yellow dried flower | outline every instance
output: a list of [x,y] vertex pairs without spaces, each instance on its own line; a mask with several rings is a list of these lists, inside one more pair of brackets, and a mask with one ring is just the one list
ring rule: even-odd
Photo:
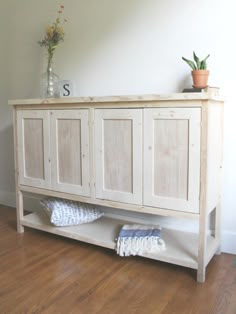
[[52,38],[53,36],[53,27],[51,26],[47,26],[46,29],[46,34],[48,38]]
[[60,42],[64,41],[64,37],[65,35],[63,27],[62,27],[67,20],[65,19],[61,21],[61,14],[63,13],[64,7],[65,6],[61,5],[58,11],[58,15],[54,22],[46,27],[45,32],[44,38],[40,41],[37,42],[43,47],[46,47],[48,53],[49,59],[52,59],[55,49],[58,45]]
[[64,36],[64,31],[62,27],[58,26],[56,26],[55,32],[56,32],[62,36]]

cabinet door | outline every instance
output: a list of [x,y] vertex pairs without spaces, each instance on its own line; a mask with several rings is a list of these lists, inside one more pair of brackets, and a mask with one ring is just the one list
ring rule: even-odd
[[96,197],[98,198],[128,203],[141,204],[142,200],[142,114],[142,110],[136,109],[99,109],[95,111],[95,141],[96,145],[95,150],[96,178]]
[[200,108],[157,108],[153,109],[144,109],[144,205],[175,210],[197,213],[199,212],[200,167],[200,125],[201,113]]
[[51,174],[50,166],[49,125],[49,115],[47,110],[19,110],[17,113],[17,147],[19,175],[19,183],[23,185],[27,185],[42,188],[50,188]]
[[52,188],[58,191],[82,195],[83,196],[90,196],[90,191],[89,180],[90,176],[89,169],[89,137],[88,114],[88,110],[84,109],[78,110],[54,110],[50,112],[51,120],[51,146],[52,152],[51,156],[52,160]]

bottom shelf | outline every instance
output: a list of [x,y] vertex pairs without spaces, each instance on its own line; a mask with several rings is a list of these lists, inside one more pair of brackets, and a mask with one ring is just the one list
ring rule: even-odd
[[[116,249],[116,239],[123,224],[130,223],[130,220],[122,220],[104,216],[92,223],[84,224],[76,226],[64,227],[58,227],[51,225],[46,215],[42,212],[38,213],[34,213],[24,216],[21,221],[22,225],[55,234],[69,238],[96,245],[112,249]],[[161,235],[166,244],[166,249],[165,251],[153,254],[149,254],[141,255],[145,257],[174,264],[196,269],[198,268],[197,260],[198,244],[198,234],[164,228],[162,228]],[[214,248],[214,238],[210,235],[208,238],[208,248]]]

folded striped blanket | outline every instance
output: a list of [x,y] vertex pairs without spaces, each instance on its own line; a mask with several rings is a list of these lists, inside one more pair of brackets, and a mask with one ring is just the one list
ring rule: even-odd
[[165,243],[160,236],[161,232],[161,228],[159,225],[155,226],[149,225],[134,224],[132,225],[124,225],[121,229],[119,235],[117,239],[117,245],[116,249],[117,253],[121,256],[140,255],[147,253],[156,253],[165,250]]

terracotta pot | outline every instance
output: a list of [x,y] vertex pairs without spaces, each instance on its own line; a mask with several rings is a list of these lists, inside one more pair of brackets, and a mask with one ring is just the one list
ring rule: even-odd
[[193,87],[196,88],[206,88],[208,85],[209,70],[194,70],[192,71],[193,83]]

